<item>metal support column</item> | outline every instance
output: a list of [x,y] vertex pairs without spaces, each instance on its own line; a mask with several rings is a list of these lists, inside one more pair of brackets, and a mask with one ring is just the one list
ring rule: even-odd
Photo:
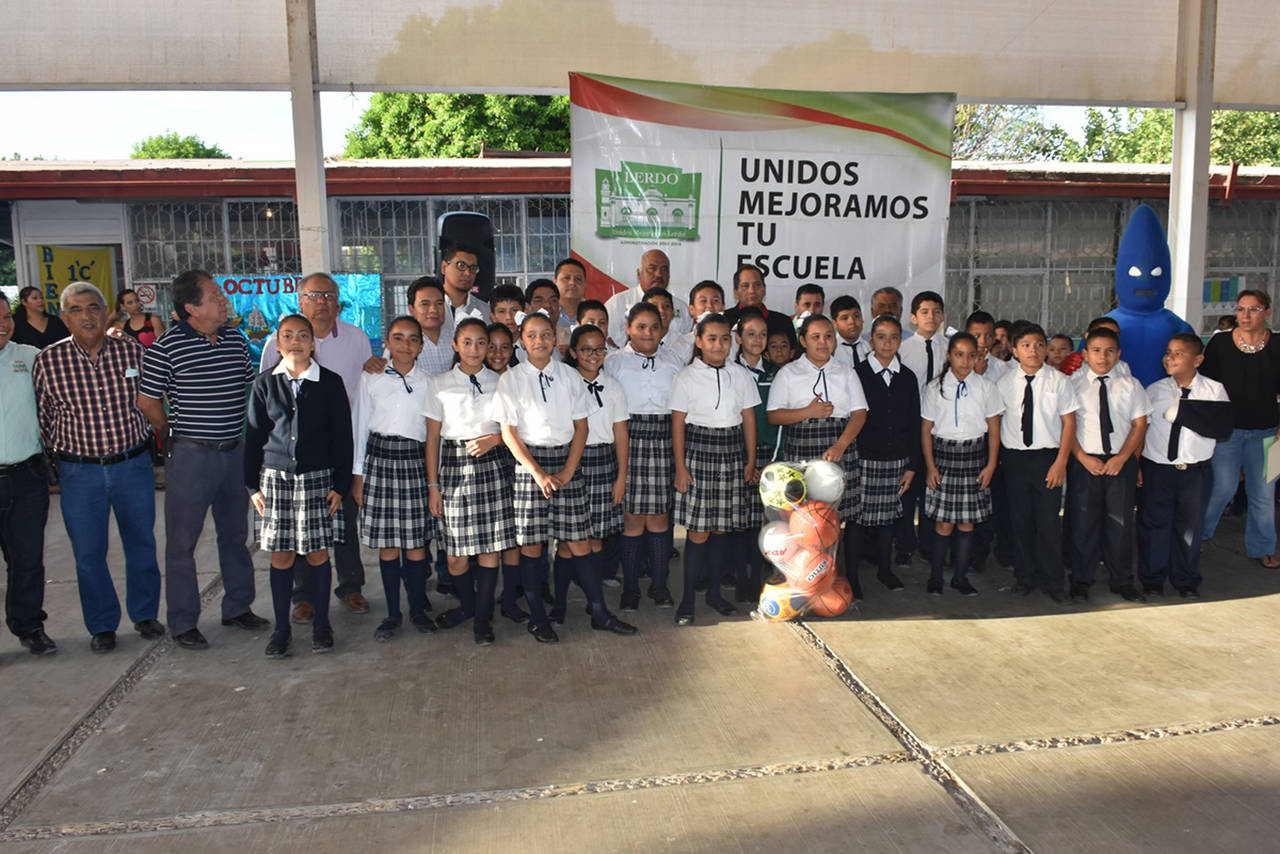
[[285,0],[295,156],[296,196],[302,268],[305,273],[330,271],[328,214],[322,145],[320,104],[316,83],[318,79],[315,10],[314,0]]

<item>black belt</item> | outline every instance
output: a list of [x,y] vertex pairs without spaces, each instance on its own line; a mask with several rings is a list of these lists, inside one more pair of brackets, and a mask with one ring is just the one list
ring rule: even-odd
[[1156,463],[1156,465],[1180,471],[1198,469],[1210,465],[1211,460],[1202,461],[1189,463],[1165,464]]
[[175,444],[188,444],[220,452],[224,452],[232,450],[238,447],[241,443],[241,439],[218,441],[198,439],[177,435],[173,435],[171,441]]
[[20,462],[13,464],[0,465],[0,477],[6,477],[17,473],[34,465],[40,457],[39,453],[29,458]]
[[59,451],[56,456],[62,461],[81,464],[112,465],[137,457],[149,451],[149,443],[145,442],[125,452],[101,457],[69,454]]

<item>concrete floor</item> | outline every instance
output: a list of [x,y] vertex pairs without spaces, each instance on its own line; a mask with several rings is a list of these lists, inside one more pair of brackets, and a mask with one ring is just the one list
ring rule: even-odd
[[[336,653],[312,657],[304,643],[283,663],[262,657],[267,635],[218,626],[217,583],[213,573],[203,629],[213,648],[201,653],[143,641],[123,624],[118,649],[106,657],[90,654],[57,501],[47,534],[49,632],[61,644],[58,655],[37,660],[6,635],[0,650],[0,852],[388,851],[793,851],[1280,851],[1280,651],[1273,642],[1280,601],[1280,575],[1240,556],[1241,522],[1230,518],[1206,550],[1204,600],[1127,605],[1102,589],[1085,608],[1000,592],[1011,574],[994,566],[976,579],[980,598],[926,597],[922,562],[902,573],[909,589],[893,595],[871,580],[860,615],[796,625],[767,625],[700,614],[698,627],[676,630],[669,611],[642,610],[635,639],[591,632],[576,597],[559,647],[537,646],[521,628],[500,619],[496,646],[477,649],[467,628],[430,636],[403,634],[384,646],[371,640],[382,606],[374,555],[366,553],[374,614],[357,617],[335,605]],[[211,527],[199,546],[202,566],[215,566]],[[271,613],[264,577],[256,611]]]

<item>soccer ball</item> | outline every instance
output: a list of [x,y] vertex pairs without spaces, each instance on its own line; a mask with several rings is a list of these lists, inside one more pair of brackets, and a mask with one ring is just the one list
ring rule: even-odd
[[836,462],[818,461],[807,465],[805,472],[805,478],[807,493],[807,497],[811,500],[834,504],[838,503],[843,496],[845,487],[845,478],[843,470]]
[[786,521],[775,521],[764,525],[761,529],[758,540],[759,547],[762,555],[776,567],[783,567],[800,545],[799,539],[792,534]]
[[791,620],[801,616],[808,603],[808,597],[789,586],[766,584],[761,593],[757,614],[765,621],[778,622]]
[[804,500],[806,493],[804,474],[798,469],[783,463],[770,463],[761,473],[759,489],[762,500],[767,506],[779,509],[790,509]]
[[789,517],[789,531],[800,539],[805,547],[815,550],[825,550],[835,545],[839,536],[840,524],[838,515],[830,504],[817,501],[806,501],[804,504],[794,509]]

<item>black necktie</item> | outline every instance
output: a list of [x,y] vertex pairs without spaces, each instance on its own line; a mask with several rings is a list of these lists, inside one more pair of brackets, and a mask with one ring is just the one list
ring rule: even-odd
[[931,339],[926,339],[925,343],[927,359],[926,372],[926,382],[930,381],[934,374],[934,356],[931,345]]
[[1106,381],[1110,378],[1107,376],[1101,376],[1098,381],[1099,389],[1099,419],[1103,454],[1112,455],[1111,434],[1114,429],[1110,411]]
[[855,367],[859,365],[861,360],[860,360],[855,343],[842,342],[843,346],[849,347],[851,351],[852,362]]
[[642,360],[642,370],[647,369],[656,372],[656,360],[655,356],[641,356]]
[[548,376],[539,371],[538,375],[538,379],[541,395],[544,402],[547,402],[546,390],[553,384],[553,377]]
[[1026,384],[1023,398],[1021,428],[1024,445],[1029,448],[1033,441],[1033,431],[1034,401],[1032,387],[1032,382],[1036,375],[1025,375]]
[[[823,401],[829,401],[829,396],[827,383],[825,375],[825,368],[819,368],[815,381],[812,387],[812,393]],[[817,389],[821,386],[821,394]]]
[[968,396],[967,385],[964,380],[957,381],[954,408],[955,427],[959,428],[959,405],[960,399]]
[[469,375],[469,378],[472,389],[473,397],[483,395],[484,391],[476,376],[474,375]]
[[[1168,459],[1171,464],[1175,463],[1178,454],[1181,426],[1175,423],[1171,428],[1167,452]],[[1187,399],[1191,391],[1189,387],[1181,389],[1181,399]]]
[[584,382],[589,390],[594,396],[598,406],[603,408],[603,401],[601,396],[604,386],[597,382],[584,378]]
[[718,410],[721,400],[721,382],[720,377],[724,367],[723,365],[717,366],[710,366],[715,372],[717,387],[717,400],[714,408]]

